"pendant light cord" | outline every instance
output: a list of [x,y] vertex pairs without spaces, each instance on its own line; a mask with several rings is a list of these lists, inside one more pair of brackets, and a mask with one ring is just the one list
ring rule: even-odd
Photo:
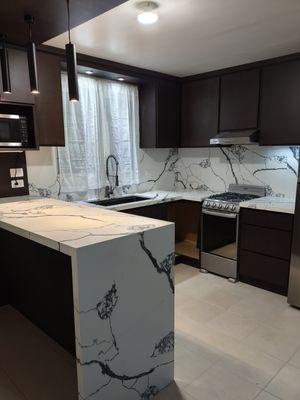
[[71,31],[70,24],[70,13],[69,0],[66,0],[67,4],[67,8],[68,20],[68,33],[69,43],[71,43],[71,36],[70,29]]

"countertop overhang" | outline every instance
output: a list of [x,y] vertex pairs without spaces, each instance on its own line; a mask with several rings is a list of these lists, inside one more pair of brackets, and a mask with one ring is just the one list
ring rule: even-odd
[[173,223],[118,212],[100,207],[92,207],[87,205],[46,198],[48,199],[30,199],[21,201],[7,202],[0,203],[0,227],[14,233],[71,256],[78,248],[97,244],[141,232],[166,226]]

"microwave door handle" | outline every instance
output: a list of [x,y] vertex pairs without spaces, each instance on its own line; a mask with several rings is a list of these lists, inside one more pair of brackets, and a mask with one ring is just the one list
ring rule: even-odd
[[217,212],[206,210],[202,210],[202,213],[208,215],[210,215],[218,217],[222,217],[226,218],[233,219],[237,218],[237,214],[231,213],[221,212]]

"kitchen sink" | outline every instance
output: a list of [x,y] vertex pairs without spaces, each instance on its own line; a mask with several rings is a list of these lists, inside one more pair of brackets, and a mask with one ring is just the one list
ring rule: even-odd
[[140,196],[126,196],[124,197],[114,198],[102,200],[98,200],[84,201],[87,203],[96,205],[105,206],[107,207],[110,206],[122,204],[136,202],[146,200],[151,200],[151,198],[148,198]]

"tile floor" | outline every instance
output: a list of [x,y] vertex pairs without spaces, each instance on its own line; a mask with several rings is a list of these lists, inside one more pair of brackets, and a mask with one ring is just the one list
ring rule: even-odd
[[[195,269],[181,264],[176,267],[176,325],[175,382],[158,395],[154,400],[300,400],[300,311],[288,306],[284,297],[240,283],[232,284],[221,278],[208,274],[201,274]],[[73,358],[11,307],[1,307],[0,315],[0,400],[76,400],[76,372]]]
[[175,383],[167,388],[156,398],[159,400],[300,400],[300,311],[292,308],[286,303],[286,298],[242,283],[232,284],[222,278],[209,274],[203,274],[180,263],[176,268],[176,322]]

